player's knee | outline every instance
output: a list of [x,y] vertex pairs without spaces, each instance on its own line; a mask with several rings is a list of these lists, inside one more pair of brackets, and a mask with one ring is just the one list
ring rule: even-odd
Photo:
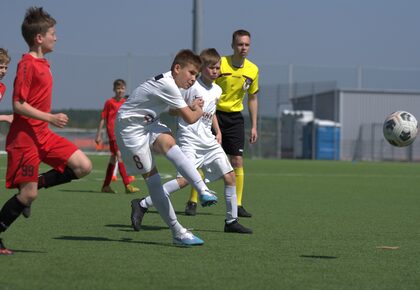
[[26,204],[24,205],[29,205],[37,198],[38,194],[36,187],[35,188],[31,188],[25,187],[27,188],[22,188],[18,194],[17,197],[21,203]]
[[235,168],[238,168],[243,167],[243,160],[242,156],[231,156],[230,161],[231,161],[231,165]]
[[87,159],[82,166],[81,170],[82,176],[82,177],[87,175],[91,172],[93,168],[92,163],[90,160],[91,159]]
[[75,173],[78,178],[81,178],[87,175],[92,171],[92,167],[93,167],[91,162],[90,159],[86,158],[86,159],[79,163],[79,165],[74,170]]
[[230,186],[234,186],[236,185],[236,181],[234,171],[232,171],[224,175],[224,180],[226,185]]

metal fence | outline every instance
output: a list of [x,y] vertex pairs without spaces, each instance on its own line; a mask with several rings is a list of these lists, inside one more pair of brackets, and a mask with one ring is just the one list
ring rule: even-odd
[[[259,64],[260,72],[259,117],[258,116],[259,141],[253,145],[246,144],[246,154],[250,157],[278,158],[282,157],[281,146],[281,111],[292,109],[291,98],[295,96],[307,94],[315,94],[320,91],[338,88],[355,88],[420,90],[420,68],[394,68],[361,66],[347,67],[333,67],[290,64],[285,65]],[[48,56],[54,76],[54,91],[53,108],[96,109],[102,108],[104,101],[112,95],[112,81],[117,78],[124,78],[127,82],[128,93],[141,82],[154,75],[169,69],[174,55],[142,55],[131,53],[124,55],[85,55],[65,54],[56,52]],[[12,59],[7,77],[3,80],[9,88],[6,98],[10,98],[16,65],[21,55],[21,52],[10,52]],[[12,109],[8,100],[2,102],[2,110]],[[249,127],[247,107],[244,111],[247,129]],[[362,144],[362,149],[369,145]]]

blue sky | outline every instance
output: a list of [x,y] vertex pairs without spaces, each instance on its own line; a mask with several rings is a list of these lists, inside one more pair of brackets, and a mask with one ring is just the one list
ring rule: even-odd
[[[360,65],[375,67],[420,68],[420,39],[419,35],[420,19],[420,1],[412,0],[286,0],[251,1],[247,0],[203,0],[203,47],[216,47],[222,55],[231,53],[230,43],[232,31],[242,27],[252,32],[252,48],[249,58],[262,67],[296,64],[332,67],[356,67]],[[81,107],[77,98],[89,98],[85,105],[89,108],[100,108],[107,97],[111,96],[110,84],[118,75],[129,78],[131,88],[143,79],[169,67],[172,56],[180,49],[192,47],[192,0],[135,0],[105,1],[91,0],[54,1],[0,0],[0,46],[8,48],[14,58],[8,75],[4,81],[8,87],[9,98],[14,76],[14,69],[21,54],[28,51],[20,33],[20,27],[26,8],[33,5],[42,6],[58,21],[57,27],[58,41],[51,58],[55,80],[54,108]],[[128,53],[147,59],[139,65],[127,61]],[[98,65],[102,76],[90,69]],[[82,79],[91,79],[86,85]],[[127,76],[127,66],[132,73]],[[114,57],[117,64],[111,64]],[[2,108],[8,107],[2,103]]]

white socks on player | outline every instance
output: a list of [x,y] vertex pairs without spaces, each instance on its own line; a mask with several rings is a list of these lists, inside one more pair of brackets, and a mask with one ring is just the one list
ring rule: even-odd
[[[164,193],[169,197],[170,194],[180,189],[179,185],[176,179],[173,179],[163,184]],[[150,196],[145,197],[140,203],[140,205],[144,208],[149,208],[153,206],[153,203]]]
[[225,190],[224,195],[225,193],[226,211],[226,220],[227,224],[232,222],[238,218],[237,209],[237,203],[236,186],[231,186],[225,185]]
[[208,189],[194,165],[185,155],[181,150],[178,145],[175,145],[167,151],[166,156],[168,160],[172,162],[178,171],[189,183],[191,185],[197,190],[199,194],[206,194],[205,190],[209,190]]
[[158,211],[162,218],[172,231],[173,235],[177,234],[179,232],[183,229],[182,225],[177,221],[177,217],[167,194],[165,194],[164,190],[161,183],[161,179],[159,174],[156,174],[144,180],[147,186],[152,200],[154,205]]

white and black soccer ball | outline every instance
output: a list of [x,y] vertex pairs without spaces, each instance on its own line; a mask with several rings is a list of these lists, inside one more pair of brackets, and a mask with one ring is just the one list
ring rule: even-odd
[[416,119],[411,113],[404,111],[396,111],[388,116],[385,120],[383,126],[383,134],[385,138],[390,144],[394,146],[401,147],[407,146],[411,144],[415,141],[417,135],[418,129],[418,124]]

